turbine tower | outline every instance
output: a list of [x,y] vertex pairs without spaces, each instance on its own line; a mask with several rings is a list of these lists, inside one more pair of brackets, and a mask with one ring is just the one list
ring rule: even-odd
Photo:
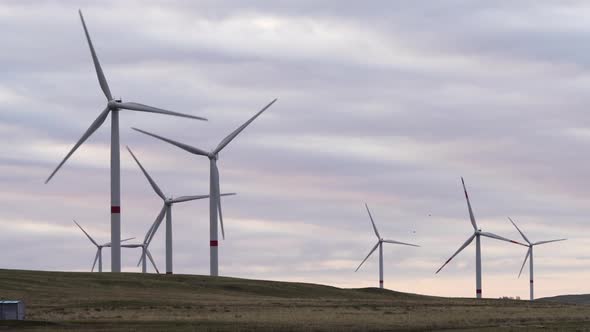
[[482,297],[482,283],[481,260],[481,250],[480,237],[482,236],[494,239],[508,242],[525,246],[523,244],[488,232],[484,232],[478,228],[472,209],[465,185],[463,178],[461,176],[461,179],[468,208],[470,220],[473,228],[473,233],[457,251],[436,271],[436,275],[456,256],[464,249],[476,238],[476,296],[478,299]]
[[174,112],[133,102],[122,102],[121,99],[114,99],[109,88],[106,78],[101,67],[93,45],[81,11],[79,11],[79,14],[94,64],[100,86],[107,100],[106,106],[86,131],[47,179],[44,183],[48,183],[61,167],[78,148],[82,144],[105,122],[109,114],[111,115],[111,163],[110,167],[111,187],[111,241],[112,245],[111,254],[111,272],[121,272],[120,232],[121,226],[120,187],[120,158],[119,135],[119,111],[124,109],[135,111],[165,114],[201,120],[206,120],[205,118]]
[[[98,260],[98,272],[102,272],[102,249],[105,247],[111,247],[111,243],[110,242],[100,245],[83,229],[81,225],[80,225],[74,220],[72,221],[78,226],[91,242],[92,243],[97,247],[97,252],[94,259],[92,267],[91,272],[93,272],[96,264]],[[126,239],[121,240],[121,243],[130,240],[135,238],[128,238]]]
[[518,276],[520,278],[524,267],[526,263],[527,259],[529,259],[530,278],[530,301],[534,301],[534,280],[533,275],[534,277],[533,264],[533,248],[535,245],[539,245],[554,242],[563,241],[567,239],[559,239],[543,241],[540,241],[532,243],[519,228],[509,216],[508,218],[521,235],[524,240],[528,243],[527,247],[529,248],[527,252]]
[[196,155],[200,155],[208,158],[210,162],[210,205],[209,209],[210,215],[210,276],[218,276],[218,229],[217,227],[218,217],[221,228],[222,236],[224,239],[224,231],[220,195],[219,173],[217,165],[217,161],[219,157],[219,152],[223,150],[230,142],[254,120],[274,103],[278,100],[275,99],[263,108],[247,121],[222,140],[217,147],[209,152],[192,146],[169,139],[140,129],[134,128],[133,129],[144,134],[154,137],[178,147],[186,151]]
[[[177,203],[186,202],[194,200],[209,198],[209,195],[182,196],[177,198],[167,197],[165,195],[145,169],[128,146],[127,149],[147,179],[154,191],[163,201],[163,206],[159,214],[151,228],[148,234],[151,240],[159,227],[165,215],[166,217],[166,237],[166,274],[173,274],[173,258],[172,235],[172,204]],[[235,193],[230,193],[228,194],[222,194],[219,196],[235,195]],[[151,232],[154,234],[149,234]]]
[[404,245],[409,246],[419,247],[418,245],[412,244],[396,241],[390,240],[386,240],[381,237],[377,229],[369,209],[365,202],[365,206],[367,210],[373,229],[378,241],[366,257],[360,264],[354,272],[358,271],[363,264],[379,246],[379,287],[384,289],[383,279],[384,281],[383,274],[383,243],[388,243]]

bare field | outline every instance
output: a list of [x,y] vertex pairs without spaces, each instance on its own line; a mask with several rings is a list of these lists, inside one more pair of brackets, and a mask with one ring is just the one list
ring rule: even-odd
[[207,276],[138,274],[134,273],[112,274],[0,270],[0,298],[25,299],[27,307],[27,322],[0,322],[0,330],[61,331],[93,330],[98,331],[361,331],[419,330],[510,331],[590,331],[590,306],[584,305],[502,300],[482,300],[432,297],[375,289],[344,289],[312,284],[278,282]]

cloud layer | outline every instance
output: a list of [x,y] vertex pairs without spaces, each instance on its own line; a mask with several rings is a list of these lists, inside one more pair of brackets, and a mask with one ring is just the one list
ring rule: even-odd
[[[585,150],[590,141],[585,95],[590,81],[586,42],[590,29],[583,14],[588,3],[572,1],[567,3],[458,1],[419,4],[409,1],[374,1],[369,4],[356,1],[177,1],[166,2],[148,1],[63,1],[57,2],[3,1],[0,5],[2,51],[0,55],[0,164],[3,268],[89,270],[95,251],[71,221],[74,217],[100,241],[109,241],[109,121],[91,137],[47,186],[42,183],[105,105],[76,11],[81,7],[114,96],[210,118],[208,123],[130,112],[121,113],[121,143],[130,146],[167,195],[205,194],[208,190],[208,163],[204,160],[129,130],[134,125],[208,150],[275,96],[280,100],[223,151],[220,161],[222,190],[240,193],[223,201],[227,238],[220,246],[220,273],[229,276],[314,282],[349,287],[377,286],[377,256],[370,258],[359,272],[353,272],[375,241],[363,203],[368,202],[383,237],[421,244],[421,248],[385,246],[385,287],[402,291],[453,296],[474,296],[474,247],[468,248],[435,277],[434,272],[472,232],[458,177],[466,179],[478,223],[484,230],[519,239],[506,217],[510,215],[533,240],[567,237],[569,241],[540,247],[535,252],[537,296],[587,292],[589,254],[585,254],[589,187],[583,181],[588,171]],[[174,207],[175,272],[208,274],[208,202],[198,201]],[[162,204],[127,153],[122,149],[122,235],[142,238]],[[483,241],[484,296],[528,296],[528,279],[516,277],[526,250],[487,239]],[[152,251],[160,267],[164,267],[164,233],[156,235]],[[123,251],[124,271],[134,271],[139,252]],[[105,253],[104,267],[110,266],[110,255]]]

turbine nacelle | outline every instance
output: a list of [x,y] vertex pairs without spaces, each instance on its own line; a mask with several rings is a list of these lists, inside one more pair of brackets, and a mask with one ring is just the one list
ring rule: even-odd
[[108,108],[112,110],[117,109],[118,109],[119,104],[122,103],[122,99],[120,98],[116,99],[113,99],[108,101],[107,104]]

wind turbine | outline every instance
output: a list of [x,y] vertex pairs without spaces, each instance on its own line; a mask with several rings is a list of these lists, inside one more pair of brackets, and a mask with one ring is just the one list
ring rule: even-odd
[[226,146],[242,131],[254,120],[274,103],[278,100],[275,99],[263,108],[247,121],[222,140],[215,149],[208,152],[192,146],[169,139],[140,129],[134,128],[133,129],[144,134],[154,137],[178,147],[193,154],[204,156],[208,158],[210,162],[210,205],[209,209],[210,215],[210,276],[218,276],[218,228],[217,230],[218,210],[219,212],[219,220],[223,239],[224,237],[224,231],[220,195],[219,173],[217,165],[217,161],[219,157],[219,153]]
[[146,256],[151,261],[152,265],[157,273],[159,274],[159,271],[151,254],[148,248],[153,238],[154,234],[154,228],[157,223],[162,221],[164,209],[159,213],[160,214],[154,222],[147,231],[143,241],[141,243],[129,244],[124,245],[121,247],[130,248],[142,248],[142,253],[139,261],[137,265],[138,266],[142,263],[142,273],[147,273],[147,261]]
[[146,273],[147,272],[147,268],[146,264],[147,260],[145,259],[147,254],[147,256],[152,264],[157,274],[158,273],[159,275],[159,271],[148,248],[149,243],[148,243],[142,242],[144,243],[130,244],[125,244],[121,245],[121,247],[126,248],[142,248],[142,254],[141,259],[143,263],[142,266],[142,273]]
[[508,242],[525,246],[523,244],[488,232],[484,232],[477,226],[470,202],[463,178],[461,176],[461,179],[468,208],[470,220],[473,227],[474,232],[456,252],[436,271],[436,275],[456,256],[474,240],[472,239],[476,239],[476,298],[482,298],[482,283],[481,260],[481,252],[480,237],[482,236],[494,239]]
[[[102,249],[105,247],[111,247],[111,243],[110,242],[100,245],[83,229],[81,225],[79,225],[74,219],[73,221],[82,231],[93,244],[97,247],[97,251],[92,267],[91,272],[93,272],[98,259],[98,266],[99,272],[102,272]],[[128,238],[126,239],[121,240],[121,243],[130,240],[135,238]]]
[[[165,196],[165,195],[148,173],[128,146],[127,149],[140,168],[156,194],[163,200],[163,206],[158,216],[150,229],[151,234],[149,234],[151,241],[165,215],[166,217],[166,274],[173,274],[173,263],[172,256],[173,258],[172,237],[172,206],[174,203],[178,203],[201,199],[209,198],[209,195],[182,196],[175,198]],[[235,193],[230,193],[228,194],[222,194],[219,196],[235,195]]]
[[420,247],[417,245],[396,241],[390,240],[386,240],[381,237],[377,229],[369,209],[366,203],[365,204],[366,208],[376,236],[378,240],[377,242],[366,257],[360,264],[354,272],[358,271],[363,264],[379,246],[379,287],[384,289],[383,284],[383,248],[382,250],[383,243],[388,243],[404,245],[409,246]]
[[563,241],[568,239],[559,239],[543,241],[534,242],[534,243],[530,242],[528,238],[524,234],[518,227],[510,217],[508,218],[521,235],[524,240],[528,243],[528,250],[519,273],[519,279],[528,258],[530,257],[529,261],[530,277],[530,300],[533,301],[534,299],[534,280],[533,275],[534,277],[533,268],[533,248],[535,245],[539,245],[554,242]]
[[111,177],[111,241],[112,245],[111,254],[111,272],[121,272],[120,232],[121,224],[120,191],[120,158],[119,135],[119,110],[123,109],[143,112],[158,113],[202,120],[206,120],[205,118],[174,112],[133,102],[122,102],[122,100],[113,98],[93,45],[81,11],[79,11],[79,14],[90,50],[100,86],[107,100],[106,106],[74,146],[46,180],[47,184],[61,167],[78,148],[103,124],[110,113],[111,115],[111,163],[110,167]]

